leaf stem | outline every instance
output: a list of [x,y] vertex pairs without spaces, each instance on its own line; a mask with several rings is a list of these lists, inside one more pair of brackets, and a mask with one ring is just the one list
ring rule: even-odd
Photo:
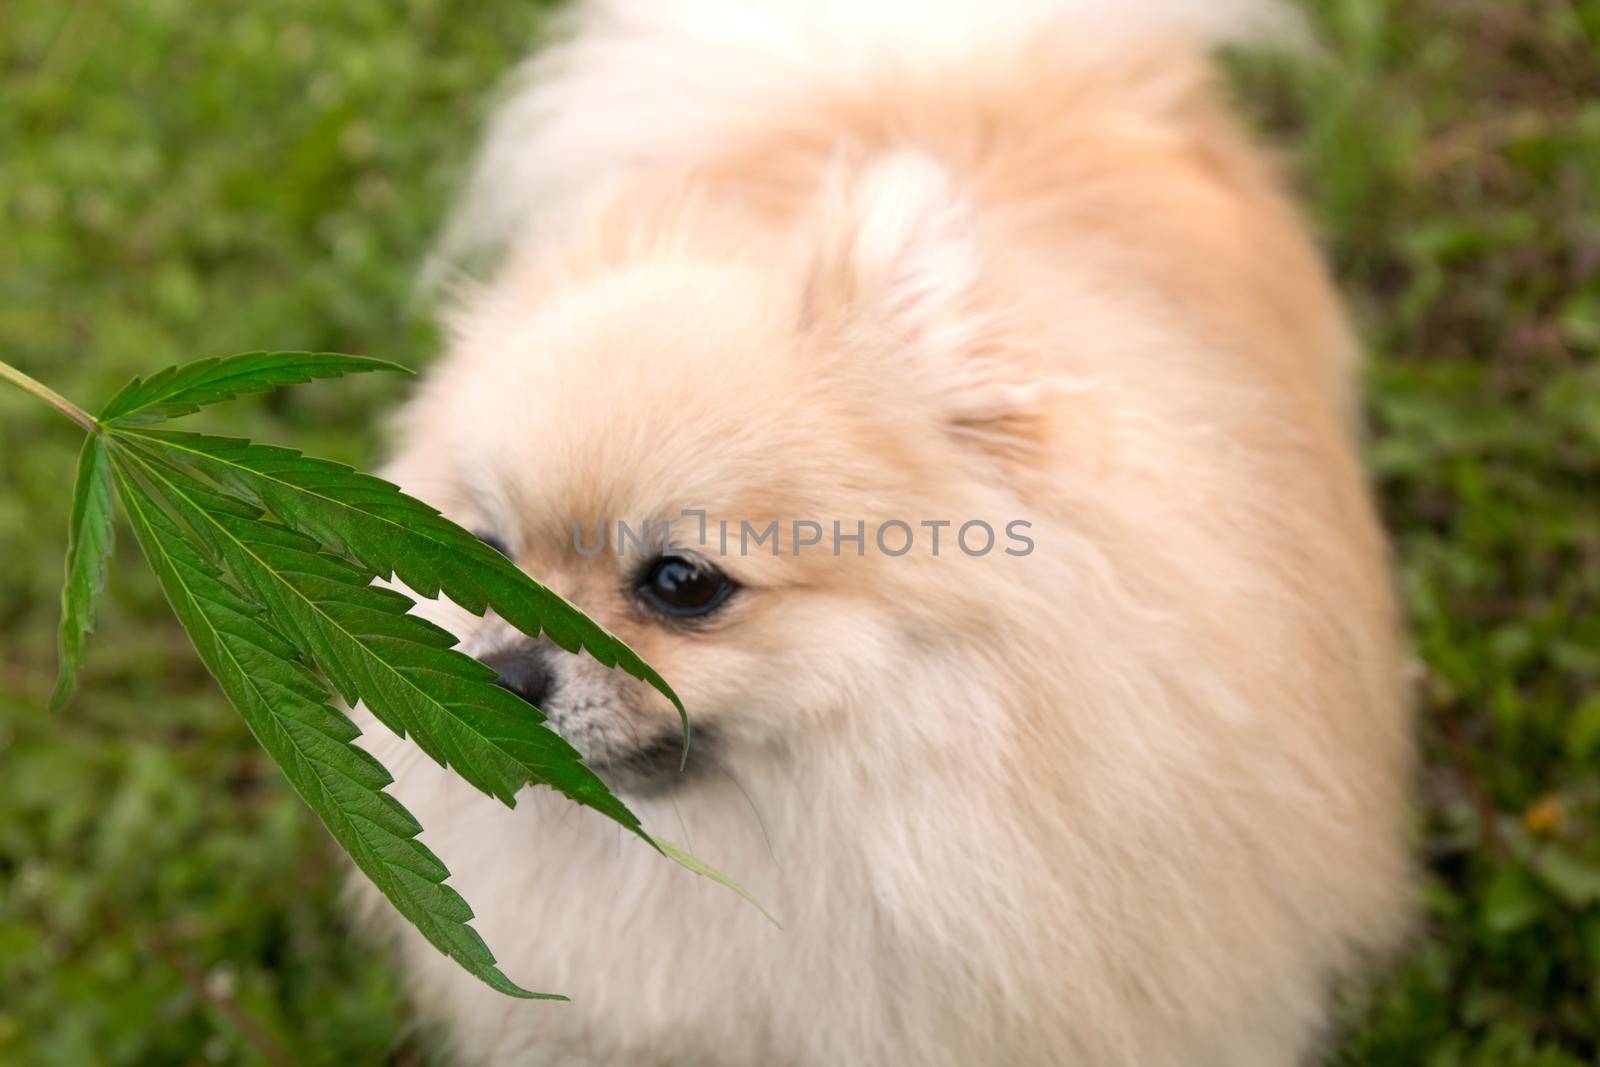
[[50,405],[89,433],[101,433],[100,424],[88,413],[51,389],[0,359],[0,378],[9,381],[18,387]]

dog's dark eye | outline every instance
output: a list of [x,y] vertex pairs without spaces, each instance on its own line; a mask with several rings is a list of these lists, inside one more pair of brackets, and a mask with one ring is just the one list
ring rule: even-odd
[[735,583],[706,562],[683,556],[670,555],[658,557],[649,564],[636,587],[638,595],[650,607],[664,614],[678,618],[692,618],[706,615],[718,608],[735,588]]
[[510,558],[511,554],[508,547],[504,541],[491,533],[477,532],[476,536],[486,545],[503,556]]

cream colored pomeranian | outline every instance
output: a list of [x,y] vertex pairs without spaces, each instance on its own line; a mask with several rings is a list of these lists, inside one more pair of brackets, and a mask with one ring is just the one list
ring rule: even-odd
[[508,810],[377,728],[368,735],[511,978],[573,1003],[518,1002],[489,990],[377,907],[397,937],[418,1005],[447,1024],[464,1065],[1290,1065],[1326,1042],[1332,991],[1403,937],[1408,907],[1407,790],[1411,748],[1386,550],[1355,454],[1355,345],[1323,269],[1268,160],[1226,113],[1206,58],[1218,42],[1295,32],[1273,7],[1213,0],[614,0],[579,9],[560,42],[533,62],[499,111],[445,255],[497,254],[495,272],[458,300],[450,349],[405,413],[391,476],[483,536],[623,638],[672,683],[690,712],[695,743],[680,774],[678,714],[642,683],[443,604],[425,608],[550,717],[646,822],[747,885],[783,925],[542,788]]

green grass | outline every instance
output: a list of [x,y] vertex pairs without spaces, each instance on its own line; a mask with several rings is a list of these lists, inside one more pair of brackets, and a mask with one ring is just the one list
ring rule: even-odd
[[[1373,352],[1370,459],[1396,541],[1420,659],[1420,838],[1430,873],[1416,948],[1373,993],[1350,1004],[1340,1063],[1563,1067],[1600,1061],[1600,6],[1592,0],[1328,0],[1315,6],[1329,61],[1239,61],[1239,97],[1285,144]],[[76,399],[96,403],[131,375],[174,360],[262,347],[351,350],[421,365],[436,339],[411,302],[411,281],[494,83],[536,33],[542,12],[523,0],[206,4],[159,0],[8,0],[0,31],[0,354]],[[352,939],[336,908],[338,872],[319,826],[296,802],[201,671],[141,567],[117,571],[79,698],[62,714],[47,714],[74,431],[20,393],[0,391],[0,1065],[262,1063],[268,1043],[301,1064],[440,1063],[429,1036],[409,1031],[397,977],[382,955]],[[232,406],[206,424],[370,465],[395,386],[359,379]]]

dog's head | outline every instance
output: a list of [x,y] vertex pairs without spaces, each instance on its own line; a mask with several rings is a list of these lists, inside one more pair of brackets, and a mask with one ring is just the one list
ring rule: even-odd
[[[827,184],[797,240],[754,219],[638,189],[618,191],[575,232],[540,249],[466,304],[450,351],[407,412],[392,476],[482,537],[625,640],[682,695],[696,730],[689,771],[736,759],[742,746],[782,747],[802,730],[831,730],[851,715],[888,715],[898,684],[961,686],[959,646],[995,598],[994,582],[1018,582],[1028,543],[1017,498],[1003,473],[1036,443],[1038,391],[1001,339],[1002,323],[983,306],[976,224],[956,181],[926,157],[896,154]],[[639,791],[678,781],[678,715],[649,686],[496,623],[458,615],[443,621],[619,787]]]

